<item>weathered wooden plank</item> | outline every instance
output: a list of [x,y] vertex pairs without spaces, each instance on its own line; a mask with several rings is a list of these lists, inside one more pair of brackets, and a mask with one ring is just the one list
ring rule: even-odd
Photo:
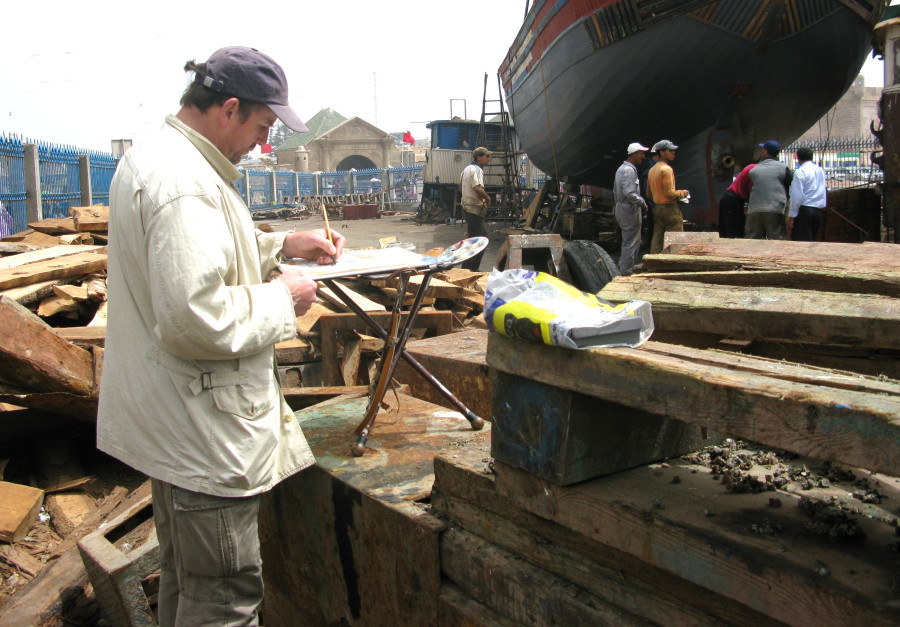
[[725,334],[744,339],[764,338],[827,344],[837,344],[892,349],[900,348],[900,299],[868,294],[827,293],[793,289],[760,287],[737,288],[730,286],[706,285],[682,281],[670,281],[633,275],[629,277],[617,277],[599,292],[599,297],[615,302],[642,300],[651,302],[655,327],[665,331],[682,330]]
[[73,316],[72,312],[77,312],[79,308],[77,302],[71,297],[55,293],[43,299],[39,305],[36,313],[41,317],[47,318],[62,313],[69,313],[69,317],[77,317],[77,313]]
[[745,262],[753,261],[767,263],[769,268],[788,267],[804,267],[810,269],[843,269],[853,271],[867,270],[900,272],[900,262],[895,244],[880,243],[852,244],[847,243],[758,240],[719,238],[699,238],[683,243],[671,242],[667,248],[669,254],[709,257],[728,257]]
[[104,232],[108,230],[109,214],[109,207],[104,205],[96,205],[87,207],[71,207],[69,211],[74,221],[76,231],[81,232],[93,231]]
[[0,239],[0,255],[6,256],[15,255],[38,250],[46,247],[35,244],[29,244],[18,242],[5,242]]
[[60,327],[54,329],[55,333],[62,338],[77,345],[84,347],[89,345],[96,346],[104,346],[105,342],[106,326],[85,326],[83,327]]
[[12,545],[0,545],[0,560],[13,566],[28,577],[34,577],[43,569],[44,563],[34,557],[29,553]]
[[442,583],[440,590],[438,602],[438,620],[437,627],[516,627],[516,623],[478,602],[450,581]]
[[789,362],[871,376],[900,380],[900,351],[841,345],[813,344],[806,342],[741,338],[723,334],[695,332],[683,330],[669,331],[656,329],[653,334],[653,340],[659,343],[685,346],[700,349],[716,349],[729,352],[736,351],[749,356],[771,359],[775,362]]
[[18,406],[71,417],[92,424],[96,422],[97,408],[97,398],[92,396],[85,396],[62,392],[42,393],[33,393],[0,384],[0,402],[12,404]]
[[335,313],[335,309],[321,302],[317,301],[311,304],[311,307],[304,315],[297,318],[296,326],[299,334],[303,337],[310,332],[317,328],[319,318],[324,315],[330,315]]
[[28,264],[51,260],[80,253],[94,251],[102,249],[102,246],[90,245],[60,245],[51,247],[42,247],[35,250],[0,259],[0,269],[5,269],[17,267]]
[[[481,296],[477,291],[446,281],[433,277],[429,281],[425,296],[435,298],[454,299],[467,297],[470,298]],[[383,288],[388,287],[396,289],[400,288],[400,279],[397,277],[390,279],[371,280],[372,285]],[[413,293],[417,292],[421,285],[423,280],[423,275],[415,275],[410,277],[407,286],[407,293]]]
[[89,274],[106,268],[107,259],[105,253],[96,252],[84,252],[57,259],[38,262],[14,268],[0,269],[0,290],[48,280]]
[[604,625],[608,624],[643,625],[644,621],[562,578],[551,574],[465,531],[452,528],[441,534],[441,569],[450,579],[480,602],[522,626],[565,625]]
[[828,381],[828,386],[837,390],[845,389],[874,394],[883,394],[893,396],[900,394],[900,384],[896,381],[887,380],[883,377],[862,375],[848,370],[797,364],[788,361],[757,356],[748,356],[726,350],[713,349],[700,351],[684,346],[653,341],[643,345],[640,349],[653,353],[686,359],[694,363],[726,368],[742,372],[764,375],[785,381],[815,385],[820,385],[823,379]]
[[76,545],[77,541],[96,530],[99,524],[105,520],[121,513],[120,505],[124,507],[149,495],[150,491],[150,480],[148,479],[138,488],[130,493],[127,488],[120,486],[115,486],[96,509],[89,513],[50,554],[51,557],[57,557],[63,554]]
[[29,391],[40,392],[65,392],[89,396],[93,385],[92,358],[90,352],[76,346],[57,335],[49,326],[16,302],[0,296],[0,356],[0,379]]
[[712,365],[709,352],[697,351],[697,360],[689,358],[692,348],[678,356],[652,353],[653,342],[639,349],[617,348],[599,348],[577,351],[529,343],[491,334],[488,341],[487,364],[499,370],[657,414],[706,426],[720,433],[730,434],[816,458],[900,475],[900,394],[872,393],[848,389],[845,378],[837,389],[827,376],[811,376],[810,383],[787,381],[765,374]]
[[361,356],[360,349],[361,342],[358,334],[353,334],[353,336],[344,343],[344,353],[341,362],[341,372],[344,385],[349,386],[356,385]]
[[[671,280],[746,287],[774,287],[829,292],[839,292],[861,294],[872,294],[900,298],[900,273],[895,274],[877,271],[857,272],[831,270],[821,271],[796,268],[774,270],[759,263],[754,267],[734,269],[734,264],[729,262],[716,264],[715,259],[698,257],[667,255],[654,255],[654,260],[643,259],[645,269],[653,271],[642,273],[642,278]],[[680,263],[682,259],[689,263]]]
[[[796,505],[800,495],[779,493],[789,504],[776,509],[769,506],[770,493],[729,495],[705,473],[696,473],[676,460],[668,467],[645,467],[567,487],[556,486],[501,463],[495,464],[497,495],[514,501],[521,507],[564,528],[647,562],[680,578],[745,605],[775,620],[790,624],[886,624],[896,612],[896,594],[891,588],[893,560],[882,548],[893,534],[893,528],[881,521],[856,520],[868,535],[866,540],[844,548],[804,530],[808,520]],[[752,527],[768,525],[780,528],[776,536],[755,532]],[[825,566],[829,575],[819,574]]]
[[27,226],[34,231],[50,235],[68,234],[77,232],[75,228],[74,219],[70,217],[68,218],[46,218],[42,220],[28,223]]
[[[493,474],[486,470],[485,451],[469,449],[439,455],[435,460],[435,485],[432,497],[432,512],[455,528],[465,529],[541,568],[579,586],[635,615],[657,624],[699,625],[716,623],[733,624],[742,622],[763,625],[773,621],[747,607],[649,564],[643,557],[627,554],[527,511],[516,502],[496,492]],[[535,602],[541,602],[540,591],[534,590]]]
[[84,232],[86,233],[65,234],[58,236],[60,244],[69,245],[89,245],[94,244],[94,239],[90,233]]
[[[20,627],[24,625],[43,627],[66,627],[67,622],[63,616],[64,607],[68,616],[77,615],[76,607],[84,608],[90,584],[87,574],[77,547],[72,546],[70,550],[59,558],[47,564],[38,575],[3,606],[3,610],[0,614],[0,627]],[[95,614],[93,619],[97,620],[101,617]]]
[[280,365],[302,363],[316,359],[315,351],[312,347],[309,342],[298,338],[293,339],[280,342],[275,345],[276,362]]
[[4,296],[26,306],[32,305],[37,303],[45,297],[53,293],[53,286],[63,283],[66,279],[55,279],[0,291],[0,296]]
[[486,274],[480,272],[464,269],[460,267],[454,267],[446,271],[438,273],[435,276],[450,283],[464,287],[473,287],[480,278]]
[[43,490],[24,485],[0,481],[0,541],[11,543],[17,542],[23,538],[31,527],[37,522],[38,515],[44,496]]
[[[343,284],[338,284],[345,294],[364,311],[369,312],[382,312],[386,311],[385,306],[370,299]],[[319,284],[317,287],[317,295],[340,311],[347,312],[351,311],[349,307],[335,294],[326,286]]]
[[26,229],[26,230],[12,235],[1,240],[5,242],[15,242],[25,244],[31,244],[43,247],[52,247],[60,244],[58,236],[50,235],[36,231],[32,229]]
[[103,300],[97,309],[87,326],[90,327],[99,327],[104,328],[107,326],[108,312],[108,300]]

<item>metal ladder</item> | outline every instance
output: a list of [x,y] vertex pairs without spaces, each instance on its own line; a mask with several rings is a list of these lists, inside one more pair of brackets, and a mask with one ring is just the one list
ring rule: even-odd
[[[488,73],[485,73],[482,111],[476,139],[477,146],[485,146],[492,151],[491,162],[484,168],[486,192],[500,194],[500,201],[491,205],[488,216],[489,219],[520,219],[522,210],[522,197],[519,185],[519,169],[518,162],[519,156],[502,97],[502,86],[499,72],[497,76],[498,99],[488,99]],[[495,123],[494,116],[498,116],[499,128],[486,126],[486,122]],[[500,184],[496,185],[499,177]]]

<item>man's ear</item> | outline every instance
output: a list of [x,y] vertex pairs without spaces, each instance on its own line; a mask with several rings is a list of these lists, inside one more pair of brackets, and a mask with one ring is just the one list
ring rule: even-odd
[[240,102],[238,98],[229,98],[220,106],[218,114],[219,122],[221,126],[226,127],[234,121],[238,119],[238,113]]

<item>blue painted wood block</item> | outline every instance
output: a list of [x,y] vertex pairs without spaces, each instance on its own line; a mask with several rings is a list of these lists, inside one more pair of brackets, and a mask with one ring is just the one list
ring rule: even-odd
[[493,371],[493,417],[491,443],[491,455],[496,459],[559,485],[566,485],[692,452],[715,443],[716,434],[709,433],[702,427],[671,419],[499,371]]

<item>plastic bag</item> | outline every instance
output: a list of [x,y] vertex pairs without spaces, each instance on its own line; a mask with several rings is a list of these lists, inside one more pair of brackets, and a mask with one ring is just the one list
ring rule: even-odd
[[489,329],[500,334],[529,341],[572,348],[586,348],[596,346],[638,346],[649,339],[654,329],[650,303],[645,301],[632,301],[616,306],[592,294],[586,293],[546,273],[517,269],[501,271],[494,269],[488,279],[486,288],[484,318]]

